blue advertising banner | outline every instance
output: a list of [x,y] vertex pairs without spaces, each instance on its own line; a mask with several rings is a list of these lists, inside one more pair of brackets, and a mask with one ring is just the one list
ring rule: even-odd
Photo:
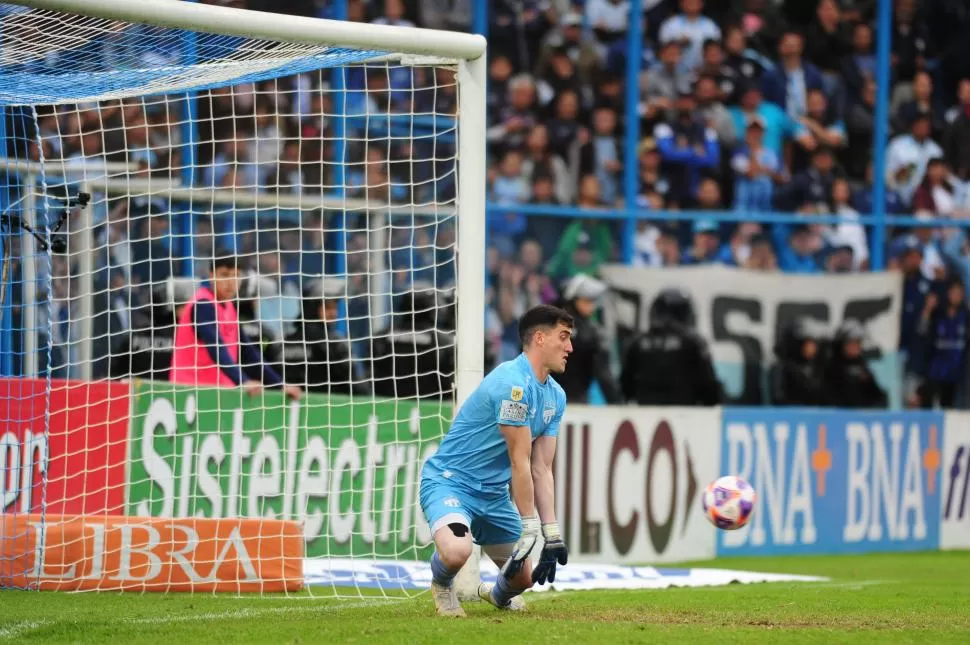
[[936,412],[859,412],[845,411],[724,408],[720,472],[738,475],[749,481],[758,493],[758,502],[749,525],[735,532],[718,531],[717,555],[756,555],[918,550],[939,549],[944,415]]

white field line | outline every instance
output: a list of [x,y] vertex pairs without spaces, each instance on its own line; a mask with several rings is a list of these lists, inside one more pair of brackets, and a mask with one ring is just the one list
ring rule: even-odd
[[272,615],[288,615],[301,614],[308,615],[340,612],[345,609],[357,608],[387,604],[386,600],[365,600],[357,602],[348,602],[334,605],[314,606],[301,605],[265,608],[248,608],[218,612],[205,612],[201,613],[128,619],[120,621],[124,624],[135,625],[164,625],[191,622],[206,622],[224,620],[246,619]]
[[18,623],[14,623],[5,627],[0,627],[0,639],[5,640],[10,640],[18,638],[30,632],[49,625],[53,621],[45,620],[37,621],[23,621]]

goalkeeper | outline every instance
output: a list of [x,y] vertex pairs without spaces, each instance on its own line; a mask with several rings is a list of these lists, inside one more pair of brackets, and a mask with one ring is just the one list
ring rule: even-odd
[[[528,310],[518,322],[523,351],[516,359],[499,364],[464,402],[436,454],[427,461],[422,472],[419,500],[432,532],[436,548],[431,560],[433,596],[438,615],[465,616],[451,582],[472,552],[473,538],[501,570],[496,585],[479,584],[478,596],[499,608],[517,610],[525,608],[519,595],[536,583],[555,580],[556,563],[567,564],[567,553],[555,515],[553,465],[559,428],[566,404],[565,392],[549,375],[563,372],[572,344],[573,319],[566,311],[544,304]],[[545,540],[538,565],[532,572],[529,555],[536,547],[541,527]]]

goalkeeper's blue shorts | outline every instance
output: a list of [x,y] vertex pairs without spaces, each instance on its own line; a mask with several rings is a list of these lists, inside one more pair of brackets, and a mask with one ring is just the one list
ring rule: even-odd
[[451,481],[439,475],[423,477],[420,486],[420,502],[425,517],[431,529],[432,536],[441,528],[453,523],[462,524],[470,528],[475,543],[482,545],[509,544],[515,543],[521,535],[521,519],[508,491],[491,496],[468,488],[455,481]]

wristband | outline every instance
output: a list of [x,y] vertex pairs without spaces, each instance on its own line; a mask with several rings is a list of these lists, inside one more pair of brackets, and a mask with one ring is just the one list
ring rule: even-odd
[[542,524],[542,531],[544,536],[547,541],[561,540],[561,534],[558,522],[552,522],[548,523]]

